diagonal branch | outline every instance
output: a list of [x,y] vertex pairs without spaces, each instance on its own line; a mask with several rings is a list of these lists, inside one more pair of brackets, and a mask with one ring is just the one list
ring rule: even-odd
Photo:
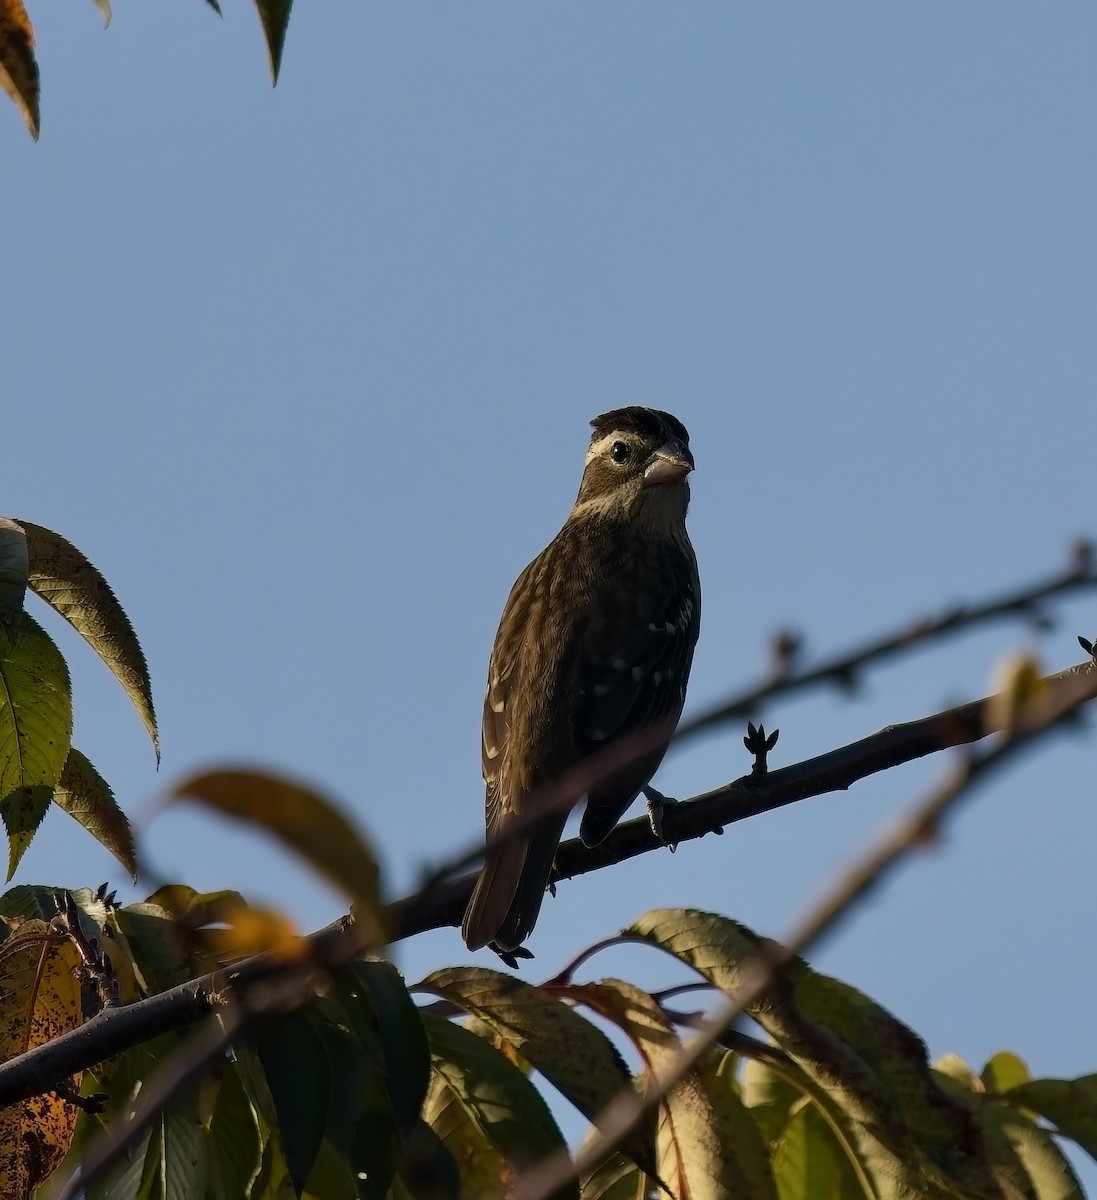
[[[989,697],[902,725],[890,726],[858,742],[806,761],[769,772],[763,782],[748,776],[668,809],[663,832],[669,841],[681,843],[797,801],[847,788],[859,779],[940,750],[977,741],[998,729]],[[127,1006],[107,1009],[75,1030],[0,1065],[0,1108],[52,1089],[62,1079],[170,1030],[192,1025],[208,1014],[226,994],[281,976],[287,964],[260,955]],[[468,875],[450,879],[434,877],[414,894],[388,905],[387,914],[393,942],[430,929],[459,924],[474,878]],[[654,836],[646,819],[637,819],[617,827],[600,847],[587,849],[576,838],[561,844],[554,878],[561,880],[598,870],[666,846]],[[337,968],[361,950],[361,936],[349,918],[343,918],[310,936],[310,957],[318,967]],[[1054,694],[1066,686],[1097,687],[1097,663],[1091,660],[1051,676],[1045,681]]]
[[[760,783],[751,774],[664,810],[663,835],[668,844],[681,844],[792,803],[848,788],[863,778],[939,751],[977,741],[1000,729],[994,713],[991,696],[914,721],[888,727],[854,743],[790,766],[769,771]],[[589,849],[577,838],[562,843],[557,852],[553,883],[572,878],[666,847],[653,832],[646,816],[618,825],[601,845]],[[391,905],[396,940],[443,925],[458,925],[473,884],[473,875],[444,881],[427,894],[419,893]],[[1048,677],[1047,683],[1055,689],[1076,678],[1097,679],[1097,664],[1091,660]]]

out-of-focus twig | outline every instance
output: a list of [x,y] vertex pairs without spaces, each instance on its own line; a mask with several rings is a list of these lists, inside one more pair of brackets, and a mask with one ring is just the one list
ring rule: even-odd
[[1045,579],[975,603],[954,605],[935,617],[914,619],[901,629],[878,636],[800,671],[795,665],[800,653],[800,638],[785,631],[774,638],[774,669],[767,679],[701,713],[680,726],[675,741],[681,741],[737,717],[753,717],[766,702],[828,683],[848,691],[853,690],[865,668],[913,649],[921,644],[1004,618],[1025,618],[1045,629],[1052,623],[1042,605],[1045,601],[1097,586],[1097,553],[1091,540],[1079,538],[1071,545],[1067,567]]

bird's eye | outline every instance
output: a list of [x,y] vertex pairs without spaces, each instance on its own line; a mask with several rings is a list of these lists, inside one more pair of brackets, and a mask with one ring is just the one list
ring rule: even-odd
[[631,448],[628,443],[619,440],[614,442],[610,448],[610,455],[613,461],[618,464],[623,464],[628,461],[631,456]]

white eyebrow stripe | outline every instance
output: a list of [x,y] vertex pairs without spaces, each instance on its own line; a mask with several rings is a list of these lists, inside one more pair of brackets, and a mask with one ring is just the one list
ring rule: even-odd
[[615,441],[621,440],[632,444],[632,439],[626,431],[616,430],[604,436],[597,441],[592,443],[588,451],[585,462],[589,464],[594,458],[602,456]]

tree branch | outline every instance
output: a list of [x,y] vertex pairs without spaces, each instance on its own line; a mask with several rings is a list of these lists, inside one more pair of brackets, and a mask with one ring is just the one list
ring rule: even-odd
[[[907,723],[889,726],[857,742],[787,767],[768,771],[762,783],[749,775],[664,810],[663,833],[667,843],[679,844],[722,830],[727,826],[798,801],[846,789],[863,778],[941,750],[978,741],[1000,728],[992,712],[992,696]],[[577,838],[561,843],[557,853],[552,882],[573,878],[666,847],[655,835],[646,816],[618,825],[601,845],[589,849]],[[459,924],[475,878],[469,875],[443,881],[435,887],[390,905],[395,941],[437,927]],[[1090,660],[1048,677],[1047,684],[1054,689],[1075,678],[1097,676],[1097,664]]]
[[[996,730],[988,697],[903,725],[890,726],[863,740],[800,763],[771,771],[760,785],[747,777],[670,808],[665,816],[665,836],[680,843],[797,801],[847,788],[861,778],[942,749],[973,742]],[[107,1009],[77,1029],[0,1065],[0,1108],[54,1088],[58,1081],[163,1033],[193,1024],[211,1011],[219,994],[243,989],[285,971],[287,966],[261,955],[127,1006]],[[393,942],[432,928],[458,924],[472,888],[472,875],[430,883],[418,892],[392,904],[387,909]],[[591,849],[574,839],[560,845],[554,879],[568,879],[666,846],[655,838],[646,819],[640,818],[618,826],[601,846]],[[310,957],[316,965],[336,968],[360,950],[360,937],[347,917],[311,935]],[[1085,680],[1097,687],[1097,663],[1091,660],[1047,678],[1047,685],[1055,690],[1072,680]]]

